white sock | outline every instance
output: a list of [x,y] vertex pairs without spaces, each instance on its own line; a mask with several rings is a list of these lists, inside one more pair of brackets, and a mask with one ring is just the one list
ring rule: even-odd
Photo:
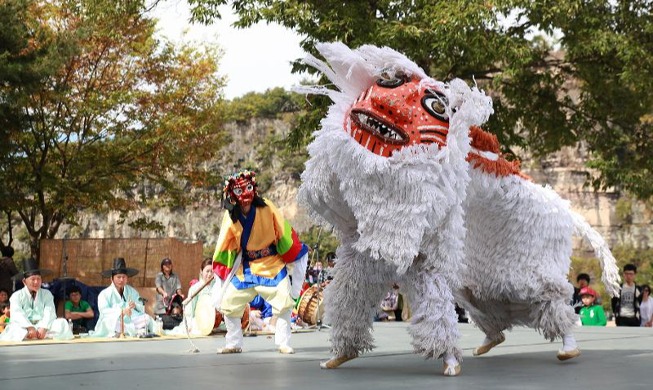
[[291,329],[290,324],[291,312],[289,309],[278,315],[275,332],[275,345],[279,347],[290,347],[289,343],[291,336]]
[[458,361],[453,354],[449,353],[445,353],[443,361],[449,366],[452,367],[459,365],[459,363]]
[[227,329],[227,333],[225,337],[226,348],[242,348],[243,344],[243,334],[241,326],[241,317],[229,317],[225,316],[224,319]]
[[494,341],[488,337],[485,337],[485,338],[482,343],[481,345],[483,346],[488,345]]
[[563,351],[569,351],[573,350],[577,348],[577,344],[573,334],[570,333],[563,336]]

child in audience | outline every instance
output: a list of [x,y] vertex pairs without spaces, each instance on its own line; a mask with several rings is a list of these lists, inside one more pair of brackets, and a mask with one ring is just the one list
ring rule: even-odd
[[602,306],[595,304],[597,293],[589,287],[583,287],[580,291],[581,301],[582,299],[583,306],[580,311],[580,318],[583,326],[606,326],[607,322],[605,314]]
[[2,302],[4,303],[0,303],[0,313],[3,313],[0,317],[0,333],[4,332],[5,326],[9,323],[10,317],[10,306],[9,302]]

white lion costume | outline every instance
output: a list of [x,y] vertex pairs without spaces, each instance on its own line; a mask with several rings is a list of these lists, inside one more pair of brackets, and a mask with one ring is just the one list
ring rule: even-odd
[[338,90],[318,86],[298,88],[298,92],[328,95],[334,102],[309,148],[310,158],[303,173],[299,196],[318,222],[333,226],[341,241],[333,281],[325,291],[326,319],[332,325],[331,338],[333,358],[321,366],[332,369],[374,347],[371,333],[373,316],[382,297],[394,280],[400,283],[411,304],[412,316],[410,330],[415,351],[428,358],[444,358],[444,375],[459,375],[463,353],[457,345],[458,333],[454,294],[488,337],[476,353],[484,353],[503,340],[503,331],[518,323],[540,329],[548,339],[567,336],[567,354],[577,352],[570,330],[576,319],[569,303],[573,290],[566,277],[570,264],[572,230],[589,237],[601,257],[604,268],[603,278],[610,292],[617,291],[618,269],[604,241],[551,190],[531,183],[519,172],[518,165],[501,158],[495,137],[479,129],[492,112],[490,98],[458,79],[445,84],[429,78],[421,68],[393,49],[363,46],[354,51],[339,42],[316,46],[326,62],[309,55],[304,62],[319,69]]

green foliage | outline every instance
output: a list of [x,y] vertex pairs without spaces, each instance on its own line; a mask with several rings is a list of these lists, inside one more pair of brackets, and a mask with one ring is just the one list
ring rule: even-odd
[[150,219],[146,217],[140,217],[128,223],[129,227],[138,231],[152,231],[161,234],[163,234],[165,230],[165,226],[158,221]]
[[627,197],[622,197],[617,200],[615,207],[615,212],[618,219],[621,223],[628,224],[632,223],[633,212],[632,207],[633,207],[633,203],[631,199]]
[[296,94],[286,91],[282,88],[267,89],[264,93],[251,92],[225,103],[224,112],[224,120],[242,123],[246,122],[253,118],[270,119],[277,119],[282,113],[297,112],[302,105],[301,97]]
[[[485,126],[498,136],[508,153],[515,147],[525,147],[538,157],[583,140],[592,152],[590,165],[600,173],[590,181],[597,188],[615,187],[631,192],[641,200],[653,196],[653,139],[650,135],[653,127],[653,19],[650,0],[564,0],[555,2],[540,0],[456,1],[404,0],[355,1],[317,0],[189,0],[196,20],[206,22],[219,15],[217,6],[229,3],[239,16],[236,26],[245,28],[259,22],[275,22],[294,30],[303,36],[302,49],[315,54],[314,43],[340,41],[352,47],[368,44],[391,47],[404,53],[434,77],[443,80],[457,77],[476,82],[493,96],[495,113]],[[307,142],[316,127],[316,121],[306,117],[292,138],[299,142]],[[324,117],[327,102],[312,106],[314,118]],[[296,62],[293,70],[303,70],[304,66]]]
[[[257,159],[260,166],[266,168],[259,170],[264,174],[272,175],[275,172],[281,172],[283,177],[287,179],[298,181],[304,169],[304,164],[308,158],[308,154],[305,150],[288,148],[287,144],[288,140],[284,136],[270,133],[257,149]],[[261,187],[262,191],[268,188]],[[262,187],[265,183],[259,183]],[[264,175],[262,181],[266,180]]]
[[624,265],[631,263],[637,266],[636,284],[642,284],[646,283],[649,284],[653,283],[653,249],[638,249],[631,246],[618,246],[612,249],[613,254],[617,260],[621,270]]
[[[214,47],[175,46],[154,39],[155,21],[144,16],[144,1],[116,2],[109,0],[65,0],[52,3],[24,0],[7,0],[0,3],[0,18],[6,18],[15,7],[22,11],[11,16],[18,27],[11,29],[14,40],[0,40],[0,62],[0,105],[0,120],[8,146],[0,150],[0,183],[0,210],[17,213],[28,231],[33,256],[38,257],[38,241],[43,238],[53,238],[64,221],[74,221],[75,214],[83,210],[116,210],[123,213],[143,207],[152,199],[164,205],[173,206],[187,204],[197,192],[190,189],[215,185],[222,180],[202,164],[211,159],[229,139],[221,127],[220,105],[223,80],[216,76],[219,51]],[[11,65],[21,66],[27,76],[25,80],[6,77]],[[143,229],[161,229],[155,221],[136,220],[131,223]]]
[[326,267],[326,261],[325,256],[330,252],[335,252],[335,251],[339,244],[338,240],[333,234],[333,233],[319,226],[312,226],[310,229],[300,235],[301,241],[311,248],[310,258],[310,263],[313,264],[318,261],[322,262]]

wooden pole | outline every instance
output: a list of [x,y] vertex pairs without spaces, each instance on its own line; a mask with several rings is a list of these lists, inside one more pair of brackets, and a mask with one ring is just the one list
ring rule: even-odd
[[120,333],[118,338],[122,338],[121,339],[125,338],[124,329],[124,313],[121,312],[120,319]]
[[204,288],[210,284],[213,279],[213,277],[203,283],[200,288],[196,291],[190,296],[189,296],[182,302],[182,306],[185,306],[192,301],[192,299],[200,293]]

